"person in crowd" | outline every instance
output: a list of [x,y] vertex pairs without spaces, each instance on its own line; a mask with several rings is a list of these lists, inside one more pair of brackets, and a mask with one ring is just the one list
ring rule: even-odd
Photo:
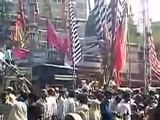
[[118,105],[117,108],[117,112],[122,116],[124,120],[131,120],[131,107],[129,102],[130,102],[131,97],[131,93],[129,91],[125,91],[122,96],[123,99],[121,101]]
[[79,114],[75,113],[72,113],[68,114],[65,118],[65,120],[83,120]]
[[117,112],[117,106],[121,100],[121,97],[118,95],[116,96],[110,101],[109,108],[111,110],[114,112]]
[[108,87],[113,88],[116,86],[115,80],[114,76],[112,76],[109,81],[108,86]]
[[158,104],[156,108],[154,109],[153,113],[152,120],[160,120],[160,97],[158,100]]
[[13,94],[9,96],[9,99],[12,106],[11,110],[9,114],[9,116],[7,120],[28,120],[27,113],[27,105],[23,102],[15,100],[17,99],[15,95],[14,96]]
[[155,107],[156,109],[157,103],[157,102],[154,96],[150,96],[148,101],[148,105],[145,109],[145,119],[148,120],[152,120],[153,115],[154,111]]
[[12,57],[12,51],[10,47],[6,47],[5,58],[6,63],[11,64],[12,64],[13,60]]
[[59,88],[57,87],[55,87],[55,94],[56,100],[59,96]]
[[39,111],[40,109],[41,108],[37,107],[37,104],[38,96],[34,94],[29,94],[28,97],[28,120],[37,120],[42,117],[37,115],[39,115]]
[[4,94],[3,92],[1,96],[0,99],[1,97],[0,110],[0,115],[4,115],[4,119],[7,120],[8,117],[11,109],[11,105],[6,103],[6,101],[8,98],[6,97],[8,97],[6,92],[4,92]]
[[82,90],[85,90],[86,92],[90,90],[90,86],[88,84],[86,80],[82,80]]
[[132,109],[131,114],[131,120],[140,120],[139,117],[138,112],[138,108],[136,104],[134,103],[135,104],[131,104],[131,111]]
[[40,97],[41,96],[39,100],[37,102],[37,106],[39,109],[39,113],[38,111],[39,115],[37,115],[41,117],[40,118],[45,120],[46,119],[48,118],[49,114],[48,101],[47,97],[48,99],[48,93],[46,89],[42,89],[40,95],[41,93]]
[[[89,120],[89,106],[88,106],[88,99],[86,94],[81,94],[78,96],[79,105],[77,106],[77,108],[76,108],[76,112],[81,113],[81,117],[83,118],[83,120]],[[82,117],[83,116],[83,117]]]
[[139,120],[144,120],[145,116],[144,115],[145,106],[144,106],[143,102],[142,102],[138,104],[138,112]]
[[7,96],[6,103],[11,104],[9,98],[10,95],[13,95],[14,92],[13,87],[9,86],[5,89]]
[[66,100],[67,100],[66,96],[65,92],[66,94],[66,89],[62,89],[60,90],[59,91],[59,97],[57,99],[57,106],[58,110],[57,108],[57,114],[58,120],[64,120],[66,115]]
[[75,98],[75,94],[74,90],[70,90],[68,96],[68,98],[66,102],[66,111],[67,115],[69,113],[74,113],[76,109],[76,103]]
[[136,94],[133,98],[134,99],[134,103],[138,106],[136,107],[139,107],[139,104],[142,103],[143,100],[141,95],[140,94]]
[[28,95],[25,91],[21,90],[20,93],[19,97],[17,99],[18,101],[25,102],[27,105],[28,100],[27,102],[28,98]]
[[100,106],[102,118],[102,120],[114,120],[114,112],[113,114],[112,110],[109,109],[109,105],[113,95],[113,90],[111,89],[107,89],[104,93],[105,99],[101,102]]
[[13,94],[13,87],[9,86],[6,88],[6,91],[8,95]]
[[89,120],[101,120],[100,107],[100,101],[96,100],[92,100],[94,101],[91,101],[90,105],[89,114]]
[[56,98],[55,94],[56,96],[55,89],[53,88],[49,88],[48,91],[48,96],[49,94],[48,99],[50,110],[50,112],[52,116],[52,120],[56,120],[57,118],[57,105]]

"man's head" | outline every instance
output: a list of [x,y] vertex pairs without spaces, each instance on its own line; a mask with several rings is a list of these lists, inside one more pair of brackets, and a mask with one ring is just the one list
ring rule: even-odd
[[122,98],[120,96],[116,96],[115,98],[115,102],[118,104],[121,100]]
[[42,98],[46,98],[48,95],[48,93],[46,89],[42,89],[41,92],[42,93],[40,93]]
[[64,97],[65,99],[67,90],[66,88],[63,88],[59,90],[59,92],[60,96]]
[[9,94],[13,92],[13,87],[9,86],[6,88],[6,92]]
[[68,96],[69,97],[74,98],[75,96],[75,91],[74,90],[70,90]]
[[79,102],[82,104],[87,104],[88,102],[88,98],[86,94],[79,94],[78,97]]
[[82,120],[82,118],[79,114],[75,113],[72,113],[68,114],[65,118],[65,120]]
[[125,101],[126,102],[130,101],[131,95],[131,93],[127,91],[125,91],[122,96]]
[[113,89],[109,88],[106,90],[105,89],[104,95],[107,99],[111,99],[112,98],[114,93]]
[[14,104],[17,100],[17,98],[14,94],[10,94],[8,97],[8,100],[9,104],[14,105]]
[[52,96],[55,96],[55,89],[53,88],[49,88],[48,90],[48,94]]

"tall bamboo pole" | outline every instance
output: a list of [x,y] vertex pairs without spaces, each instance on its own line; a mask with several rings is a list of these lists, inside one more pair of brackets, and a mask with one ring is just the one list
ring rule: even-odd
[[[127,45],[128,51],[128,76],[129,84],[129,88],[133,87],[132,86],[131,81],[132,78],[131,77],[131,51],[130,40],[129,42],[130,38],[129,33],[129,29],[127,31],[127,39],[128,47]],[[127,17],[129,17],[127,18],[131,17],[131,13],[129,13],[129,6],[127,2]],[[128,28],[129,26],[129,22],[130,22],[128,18],[127,24]]]
[[128,76],[129,84],[129,88],[133,87],[132,86],[131,81],[132,78],[131,77],[131,49],[129,39],[129,32],[127,36],[128,48]]
[[[109,71],[109,79],[110,81],[110,79],[113,75],[114,64],[115,62],[114,57],[114,53],[115,39],[114,40],[115,36],[114,38],[115,34],[115,30],[116,24],[115,25],[116,21],[117,9],[115,9],[117,4],[118,0],[113,0],[111,1],[112,13],[112,27],[113,25],[112,29],[112,33],[111,46],[110,56],[109,63],[109,69],[108,67]],[[107,82],[109,83],[109,81]]]
[[147,69],[148,81],[149,79],[148,83],[150,84],[150,83],[152,79],[152,74],[151,76],[152,72],[151,74],[151,68],[149,62],[149,48],[148,50],[149,46],[148,48],[148,42],[149,40],[148,39],[150,39],[150,35],[152,34],[151,31],[151,21],[149,17],[149,7],[148,0],[146,0],[146,10],[147,22],[147,64],[148,62],[147,66],[148,70]]
[[144,91],[146,95],[147,91],[147,61],[146,56],[147,58],[146,53],[146,39],[147,41],[146,32],[146,0],[142,0],[143,8],[143,55],[144,69]]

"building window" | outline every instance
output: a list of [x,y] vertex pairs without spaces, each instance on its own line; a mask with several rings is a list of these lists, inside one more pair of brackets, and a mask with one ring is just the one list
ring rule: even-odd
[[52,0],[57,3],[62,3],[62,0]]
[[[76,3],[76,8],[83,11],[86,11],[86,4],[84,3]],[[81,11],[80,10],[80,12],[81,12]]]
[[58,30],[64,30],[65,28],[65,24],[62,20],[56,19],[54,19],[53,23],[54,21],[54,27]]

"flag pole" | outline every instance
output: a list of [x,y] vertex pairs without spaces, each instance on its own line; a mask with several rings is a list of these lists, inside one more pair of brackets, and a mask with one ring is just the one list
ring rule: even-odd
[[152,75],[151,67],[149,63],[149,48],[148,43],[152,33],[151,32],[151,21],[149,17],[149,5],[148,7],[149,3],[148,5],[148,0],[146,0],[146,16],[147,22],[146,20],[147,24],[147,30],[146,28],[147,33],[146,31],[147,36],[147,40],[146,38],[147,42],[147,64],[148,62],[147,67],[148,71],[147,69],[148,83],[147,87],[148,89],[148,85],[151,83],[152,77],[151,73]]
[[141,1],[144,3],[142,3],[143,5],[143,55],[144,69],[144,91],[146,95],[147,93],[147,63],[146,59],[147,61],[146,56],[146,39],[147,41],[146,32],[146,0]]
[[[62,0],[62,3],[63,5],[62,5],[62,16],[61,17],[62,17],[62,20],[64,21],[64,23],[66,23],[66,24],[64,24],[65,29],[64,29],[67,34],[67,22],[68,22],[69,18],[67,17],[66,5],[68,3],[68,0]],[[72,64],[73,64],[72,69],[74,70],[72,71],[72,77],[73,77],[73,89],[75,89],[77,85],[77,83],[76,83],[76,65],[72,57]],[[71,44],[71,49],[74,46]],[[72,51],[72,56],[73,56],[73,53],[74,51]],[[71,37],[70,37],[70,40],[71,40]],[[70,33],[70,31],[69,32]],[[73,49],[72,50],[73,50]],[[65,57],[65,56],[64,56]],[[65,59],[65,58],[64,59]],[[65,61],[64,62],[65,62]]]
[[73,79],[74,83],[73,88],[76,89],[77,82],[76,81],[76,66],[74,62],[74,59],[73,61]]
[[131,52],[129,38],[129,30],[127,34],[128,50],[128,76],[129,84],[129,88],[133,87],[132,86],[131,79]]
[[[132,87],[131,78],[132,80],[131,75],[131,48],[129,38],[130,40],[129,32],[129,28],[127,31],[127,36],[128,50],[128,59],[127,57],[128,61],[128,64],[129,62],[128,67],[128,76],[129,84],[129,88],[131,88]],[[127,17],[129,17],[127,18],[131,17],[131,14],[133,13],[129,13],[129,6],[127,2]],[[128,19],[127,24],[128,27],[129,25],[129,19]]]
[[119,1],[115,0],[113,0],[111,1],[112,11],[112,17],[113,15],[112,20],[112,27],[113,25],[112,32],[112,36],[111,40],[112,38],[111,46],[111,50],[110,54],[111,54],[110,61],[109,65],[110,63],[109,70],[110,68],[109,72],[110,70],[109,74],[110,72],[109,76],[109,79],[108,84],[110,80],[110,76],[111,78],[113,76],[114,66],[115,61],[114,60],[114,50],[115,42],[114,37],[116,25],[115,26],[116,20],[116,15],[117,11],[116,13],[117,10],[113,9],[116,8],[117,2]]

